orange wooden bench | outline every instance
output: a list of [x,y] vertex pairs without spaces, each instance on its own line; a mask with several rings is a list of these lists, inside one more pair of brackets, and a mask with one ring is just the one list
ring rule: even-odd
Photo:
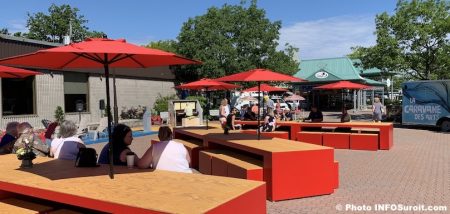
[[378,142],[379,138],[378,134],[363,134],[353,133],[351,134],[350,135],[350,149],[357,150],[364,150],[377,151],[378,149]]
[[[233,152],[222,150],[204,150],[200,152],[201,159],[200,168],[200,172],[211,172],[211,175],[221,176],[225,176],[244,179],[252,180],[263,181],[263,166],[262,161],[251,158],[244,155],[238,154]],[[206,161],[211,163],[204,163]]]
[[323,132],[311,132],[303,131],[297,133],[297,139],[298,141],[307,143],[319,145],[323,145]]
[[[265,136],[267,137],[287,139],[289,140],[289,132],[285,131],[273,131],[271,132],[261,132],[261,136]],[[242,133],[248,134],[252,134],[256,135],[257,134],[257,130],[253,130],[249,129],[247,130],[241,130]]]
[[323,145],[326,146],[338,149],[349,149],[350,147],[350,133],[346,133],[330,132],[327,132],[323,133]]

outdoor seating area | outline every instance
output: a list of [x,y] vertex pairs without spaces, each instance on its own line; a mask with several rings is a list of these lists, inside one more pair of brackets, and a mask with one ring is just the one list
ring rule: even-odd
[[204,150],[200,151],[199,160],[199,171],[206,174],[253,179],[260,179],[261,172],[267,187],[267,200],[276,201],[299,198],[328,194],[332,194],[338,187],[338,177],[339,165],[334,159],[334,149],[322,146],[309,144],[278,138],[264,137],[263,135],[260,140],[256,140],[255,136],[238,132],[233,132],[228,135],[224,135],[220,129],[187,129],[175,128],[174,133],[176,139],[181,139],[185,141],[189,141],[194,140],[198,142],[203,142]]
[[[17,169],[16,159],[15,155],[1,155],[0,160],[0,170],[4,173],[0,173],[0,210],[6,210],[9,214],[18,209],[17,206],[8,207],[2,199],[19,196],[31,196],[59,204],[67,204],[79,208],[100,212],[117,213],[153,213],[157,212],[170,213],[182,213],[188,211],[194,213],[227,213],[237,210],[247,213],[266,213],[266,191],[264,182],[246,180],[197,174],[191,174],[161,171],[129,169],[125,166],[116,168],[116,176],[114,180],[108,179],[107,166],[103,165],[93,168],[75,168],[72,161],[58,160],[40,157],[35,160],[35,166],[30,169]],[[42,206],[37,210],[32,212],[49,210],[52,209]]]
[[[289,129],[289,139],[313,144],[326,146],[338,149],[348,149],[373,151],[382,150],[390,150],[393,146],[393,123],[351,122],[340,123],[332,122],[326,122],[314,123],[290,121],[280,121],[276,123],[280,127],[285,127]],[[253,126],[257,125],[257,121],[236,121],[237,124],[248,125]],[[262,135],[271,136],[279,135],[280,131],[275,131],[274,134],[269,134],[272,132],[261,132]],[[251,133],[256,133],[256,130],[242,130],[242,132]],[[308,130],[308,128],[313,128],[314,130]],[[282,133],[287,134],[284,130]]]

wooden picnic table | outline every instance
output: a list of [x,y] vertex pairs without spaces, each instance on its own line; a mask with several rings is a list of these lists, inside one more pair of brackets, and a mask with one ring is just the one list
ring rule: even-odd
[[[363,128],[374,129],[379,130],[379,149],[384,150],[390,150],[393,146],[393,123],[385,122],[378,123],[370,122],[361,122],[357,121],[353,122],[343,122],[345,123],[337,122],[320,122],[316,123],[310,122],[286,121],[277,121],[277,126],[285,126],[289,127],[290,131],[291,140],[297,140],[296,137],[298,132],[302,131],[302,128],[307,127],[320,127],[324,128],[331,127],[335,128],[339,127],[352,128]],[[251,125],[257,125],[257,121],[235,121],[236,124]]]
[[150,170],[130,169],[120,166],[115,167],[115,179],[108,178],[108,165],[91,168],[76,168],[73,161],[69,161],[38,157],[34,162],[34,168],[24,169],[19,168],[20,162],[15,155],[1,155],[0,160],[0,196],[4,193],[12,193],[29,196],[98,211],[113,213],[230,213],[237,210],[247,213],[266,213],[266,206],[265,183],[231,178],[173,172],[158,170]]
[[225,135],[221,129],[185,129],[177,128],[174,132],[176,138],[189,140],[189,138],[193,138],[202,140],[206,148],[213,149],[231,149],[238,150],[255,155],[263,160],[264,180],[267,184],[267,195],[268,199],[274,201],[329,194],[333,193],[338,185],[338,163],[334,161],[334,149],[332,148],[277,138],[270,138],[262,136],[260,140],[256,139],[255,135],[244,134],[237,131],[230,131],[230,134]]

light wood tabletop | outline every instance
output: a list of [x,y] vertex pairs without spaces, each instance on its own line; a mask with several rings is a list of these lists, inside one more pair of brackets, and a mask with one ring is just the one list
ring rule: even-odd
[[39,157],[33,161],[35,165],[30,169],[19,169],[20,162],[15,155],[0,155],[0,190],[10,191],[15,188],[19,189],[23,187],[27,190],[33,190],[37,196],[41,195],[56,194],[63,198],[67,195],[67,200],[71,199],[74,206],[84,206],[87,199],[102,203],[110,203],[150,210],[174,213],[204,213],[247,192],[251,191],[257,188],[264,188],[264,182],[246,180],[197,174],[190,174],[162,171],[131,169],[119,166],[115,167],[115,179],[108,178],[108,166],[104,165],[96,168],[76,168],[73,161],[58,160]]

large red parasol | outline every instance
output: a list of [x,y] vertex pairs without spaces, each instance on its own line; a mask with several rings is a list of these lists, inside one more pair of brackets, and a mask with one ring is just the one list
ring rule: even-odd
[[41,74],[41,73],[33,71],[17,68],[5,66],[0,65],[0,78],[24,78],[30,76]]
[[[280,88],[276,87],[268,85],[269,84],[261,84],[260,89],[260,91],[270,92],[274,92],[278,91],[279,92],[284,92],[289,90],[282,88]],[[251,92],[258,91],[258,86],[257,86],[243,90],[243,92]]]
[[366,89],[371,87],[372,86],[362,85],[364,84],[355,83],[348,81],[338,81],[338,82],[327,84],[313,88],[318,90],[322,89],[327,90],[335,90],[340,89],[342,90],[341,94],[342,100],[342,108],[345,108],[344,103],[344,99],[343,90],[346,89]]
[[366,85],[365,85],[348,81],[341,81],[333,83],[332,83],[316,87],[313,89],[331,89],[329,90],[336,89],[366,89],[371,87]]
[[[213,80],[205,78],[198,81],[193,82],[177,86],[175,87],[180,89],[197,90],[205,90],[206,92],[216,90],[229,90],[239,88],[240,86],[232,84],[222,82]],[[207,105],[209,111],[209,97],[207,94],[207,100],[208,98]],[[206,129],[208,129],[208,117],[206,120]],[[209,112],[207,111],[207,112],[209,116]]]
[[[254,69],[252,70],[251,70],[223,77],[216,79],[218,81],[224,81],[247,82],[258,82],[258,100],[260,101],[261,82],[270,81],[281,81],[298,82],[305,81],[305,80],[291,76],[279,73],[266,69]],[[258,105],[258,141],[260,138],[260,133],[259,129],[260,123],[260,105]]]
[[112,117],[110,109],[109,76],[109,68],[145,68],[157,66],[188,64],[199,64],[200,62],[182,57],[175,54],[159,50],[142,47],[128,43],[123,39],[114,40],[103,38],[94,38],[92,39],[86,39],[85,41],[68,45],[42,50],[32,53],[4,59],[0,60],[0,64],[7,65],[25,66],[41,68],[61,69],[68,68],[104,68],[105,74],[106,94],[107,106],[106,110],[108,117],[109,150],[110,166],[110,177],[114,179],[113,164],[113,155],[111,141],[111,127]]
[[204,90],[208,91],[215,90],[227,90],[239,88],[240,86],[232,84],[222,82],[210,79],[205,78],[197,81],[176,86],[176,88],[182,89],[197,90]]

